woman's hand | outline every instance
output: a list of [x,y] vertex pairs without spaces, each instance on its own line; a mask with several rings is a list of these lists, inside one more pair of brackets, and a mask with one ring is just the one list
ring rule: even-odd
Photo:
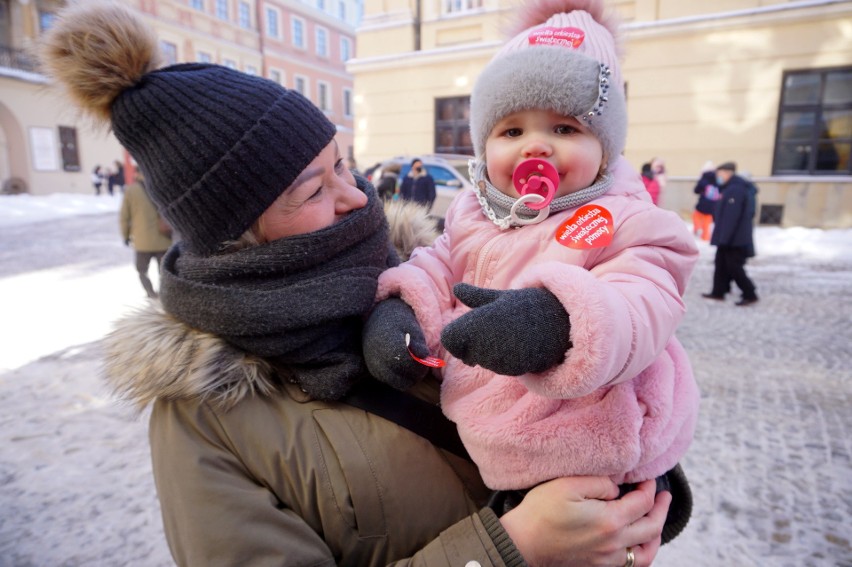
[[621,567],[626,564],[628,547],[632,548],[635,558],[635,567],[648,567],[652,562],[660,546],[661,535],[671,498],[669,492],[661,492],[655,497],[656,484],[653,479],[640,484],[638,488],[617,500],[618,486],[606,477],[567,477],[553,480],[533,488],[518,506],[501,517],[501,523],[530,567],[579,566]]

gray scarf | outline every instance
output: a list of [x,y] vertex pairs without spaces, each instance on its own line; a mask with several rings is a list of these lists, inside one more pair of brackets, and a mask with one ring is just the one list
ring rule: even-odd
[[189,326],[218,336],[241,349],[267,359],[284,378],[297,383],[315,399],[340,399],[365,372],[361,348],[361,329],[363,317],[373,305],[379,274],[388,266],[399,262],[389,245],[387,224],[381,202],[371,184],[360,178],[357,186],[368,195],[368,205],[352,212],[341,222],[315,232],[285,238],[222,255],[200,256],[188,253],[179,242],[167,252],[162,265],[161,300],[166,311]]

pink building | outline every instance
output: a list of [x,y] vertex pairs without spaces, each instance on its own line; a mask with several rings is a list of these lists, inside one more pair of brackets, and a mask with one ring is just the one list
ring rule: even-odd
[[[258,13],[260,18],[261,46],[265,76],[301,93],[315,103],[338,128],[337,140],[343,157],[353,158],[353,99],[352,76],[346,72],[346,61],[354,56],[355,44],[354,28],[340,18],[346,14],[330,15],[323,11],[294,0],[260,0]],[[340,3],[340,10],[345,11],[347,4]]]

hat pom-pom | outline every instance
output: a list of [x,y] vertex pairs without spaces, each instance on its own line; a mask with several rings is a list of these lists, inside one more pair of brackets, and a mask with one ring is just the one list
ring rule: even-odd
[[159,66],[160,58],[157,37],[151,28],[125,7],[115,4],[77,5],[60,12],[55,25],[45,35],[39,46],[39,58],[43,71],[63,88],[74,103],[97,121],[109,123],[111,117],[111,105],[121,92],[134,85],[146,74]]
[[531,27],[541,25],[554,15],[562,13],[569,13],[573,11],[585,11],[597,22],[606,28],[614,38],[618,41],[620,21],[616,14],[606,10],[603,0],[529,0],[515,11],[511,28],[508,30],[512,36]]

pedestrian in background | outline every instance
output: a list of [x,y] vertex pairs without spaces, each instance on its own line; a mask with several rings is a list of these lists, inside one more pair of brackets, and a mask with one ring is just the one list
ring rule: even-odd
[[91,181],[95,190],[95,195],[99,196],[101,192],[101,188],[103,184],[104,180],[104,176],[100,165],[96,165],[92,173]]
[[110,195],[113,195],[116,187],[123,192],[126,181],[124,171],[124,166],[120,161],[116,160],[112,169],[110,170],[108,178],[108,191]]
[[384,201],[392,200],[397,195],[399,175],[401,168],[400,164],[393,162],[387,165],[382,171],[381,176],[376,186],[379,195]]
[[751,182],[736,174],[736,163],[726,162],[716,168],[716,183],[721,193],[714,212],[714,227],[710,244],[717,246],[715,261],[712,292],[701,295],[705,298],[722,301],[731,290],[731,281],[735,282],[742,294],[741,299],[735,303],[738,307],[757,303],[756,286],[746,273],[745,266],[748,258],[755,255],[753,236],[753,220],[756,210],[756,199],[757,187]]
[[400,189],[400,195],[402,199],[413,201],[421,204],[430,211],[436,197],[435,181],[423,164],[419,158],[414,158],[411,163],[410,170],[402,181]]
[[707,161],[702,168],[702,173],[694,188],[694,192],[699,196],[692,216],[693,224],[693,233],[706,242],[710,242],[712,231],[713,215],[717,202],[720,197],[720,191],[716,184],[716,174],[715,167],[712,161]]
[[654,179],[656,180],[659,187],[659,193],[660,197],[664,193],[667,183],[667,173],[665,161],[659,157],[654,157],[651,161],[651,167],[654,174]]
[[120,228],[125,245],[132,246],[135,252],[135,266],[141,283],[149,298],[155,299],[159,297],[148,275],[151,261],[155,261],[159,275],[162,259],[172,242],[170,227],[161,217],[145,190],[145,183],[143,173],[138,169],[135,181],[126,188],[120,211]]
[[641,170],[641,177],[644,185],[651,198],[652,202],[657,206],[660,194],[660,186],[657,180],[651,164],[652,163],[648,162],[643,164]]
[[[603,478],[559,478],[535,487],[518,507],[499,519],[486,505],[488,494],[472,461],[432,443],[438,433],[398,424],[407,416],[383,395],[384,389],[418,408],[416,414],[450,425],[435,408],[440,384],[434,379],[407,393],[382,387],[366,373],[361,346],[361,324],[373,305],[379,273],[398,262],[388,239],[387,218],[373,186],[350,173],[334,139],[336,129],[323,112],[297,92],[265,79],[213,64],[187,63],[158,68],[158,40],[141,16],[118,4],[79,3],[60,13],[43,41],[46,69],[82,108],[108,125],[143,170],[149,195],[182,238],[164,257],[161,300],[123,318],[105,341],[107,377],[116,394],[150,411],[149,438],[158,497],[170,548],[177,565],[295,565],[381,567],[396,561],[409,565],[519,565],[547,554],[563,565],[588,565],[610,555],[622,564],[625,546],[636,546],[636,566],[647,567],[657,553],[669,495],[655,496],[652,481],[623,497]],[[196,148],[191,160],[180,149]]]

